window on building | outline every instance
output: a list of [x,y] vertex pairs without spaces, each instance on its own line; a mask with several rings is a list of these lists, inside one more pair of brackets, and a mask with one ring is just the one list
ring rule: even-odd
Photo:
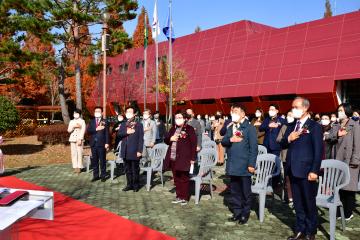
[[128,71],[128,63],[123,63],[125,64],[121,64],[119,67],[119,69],[120,73],[124,73],[124,72]]
[[145,61],[143,59],[141,63],[142,67],[143,69],[145,65]]
[[111,75],[112,73],[112,69],[111,65],[108,65],[107,68],[107,75]]
[[141,62],[139,61],[137,61],[136,64],[136,69],[138,70],[140,67]]

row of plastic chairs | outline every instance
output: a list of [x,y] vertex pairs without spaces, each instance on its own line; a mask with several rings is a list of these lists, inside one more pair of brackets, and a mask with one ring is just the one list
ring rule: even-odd
[[[318,207],[329,208],[330,231],[330,238],[331,240],[335,239],[336,219],[337,208],[339,207],[341,216],[342,230],[345,231],[345,220],[343,206],[338,191],[350,183],[350,177],[349,166],[341,161],[333,159],[327,159],[322,161],[321,166],[323,173],[319,178],[319,184],[316,199],[316,204]],[[272,174],[272,170],[275,166],[276,155],[271,154],[267,154],[266,147],[259,145],[258,150],[259,155],[258,156],[256,166],[256,177],[255,183],[252,187],[252,192],[259,194],[259,218],[262,223],[264,219],[264,213],[266,193],[273,190],[268,185],[270,178],[277,174]]]

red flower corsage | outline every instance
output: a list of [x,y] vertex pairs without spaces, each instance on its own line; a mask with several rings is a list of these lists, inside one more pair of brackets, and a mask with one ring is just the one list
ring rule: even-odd
[[187,133],[185,131],[181,131],[180,134],[180,136],[178,137],[182,138],[186,138],[187,137]]
[[239,138],[243,137],[243,135],[242,131],[236,130],[234,134],[234,136],[239,137]]
[[134,129],[136,124],[136,122],[129,122],[126,124],[127,128],[129,128]]
[[309,134],[310,132],[307,125],[304,125],[301,130],[301,134]]

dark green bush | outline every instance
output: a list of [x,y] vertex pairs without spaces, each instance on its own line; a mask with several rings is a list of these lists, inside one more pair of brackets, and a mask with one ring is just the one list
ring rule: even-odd
[[69,134],[67,131],[67,125],[63,124],[56,124],[54,125],[44,126],[36,129],[35,131],[35,135],[37,135],[38,139],[38,141],[40,141],[44,144],[68,144]]
[[10,129],[15,129],[20,119],[18,112],[16,108],[12,102],[4,96],[0,96],[0,133],[2,133]]

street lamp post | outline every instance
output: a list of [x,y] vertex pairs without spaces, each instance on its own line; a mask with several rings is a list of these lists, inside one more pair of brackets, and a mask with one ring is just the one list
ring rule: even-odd
[[103,29],[102,42],[103,60],[103,114],[106,119],[106,84],[107,66],[106,61],[107,53],[106,55],[107,47],[107,34],[108,26],[107,22],[109,18],[110,17],[108,13],[104,13],[103,16]]

